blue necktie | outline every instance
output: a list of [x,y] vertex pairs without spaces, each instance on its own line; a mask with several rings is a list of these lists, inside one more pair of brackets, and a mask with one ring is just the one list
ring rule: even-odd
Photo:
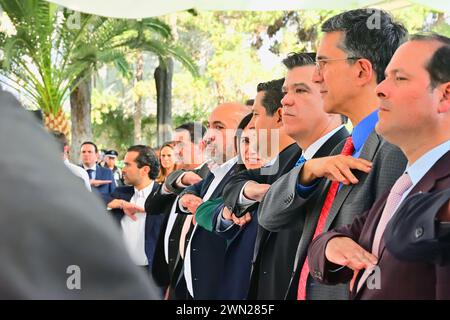
[[297,167],[304,163],[306,160],[304,156],[302,154],[301,156],[296,163],[294,167]]
[[90,181],[92,178],[93,180],[93,174],[94,170],[92,169],[88,169],[86,170],[89,176]]

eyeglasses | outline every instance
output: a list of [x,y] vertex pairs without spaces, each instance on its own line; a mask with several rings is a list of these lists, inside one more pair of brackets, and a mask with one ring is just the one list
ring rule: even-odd
[[323,69],[326,63],[332,61],[338,61],[351,60],[355,60],[362,59],[359,57],[345,57],[347,58],[342,58],[332,59],[334,58],[316,60],[315,63],[317,70],[320,73]]

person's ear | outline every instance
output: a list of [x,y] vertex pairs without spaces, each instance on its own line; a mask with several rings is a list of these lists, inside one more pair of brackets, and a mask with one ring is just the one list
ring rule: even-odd
[[[358,82],[362,85],[364,85],[371,82],[374,75],[375,71],[371,62],[367,59],[360,59],[356,62],[355,63],[357,68],[356,72],[358,73],[357,76]],[[375,81],[376,83],[376,79],[374,79]]]
[[276,121],[278,125],[282,126],[282,109],[281,107],[277,109],[276,112]]
[[438,112],[441,113],[445,113],[450,111],[450,82],[447,82],[440,85],[436,88],[438,90],[439,94],[439,101]]
[[143,171],[144,175],[145,174],[144,176],[148,176],[149,173],[151,168],[149,167],[151,166],[146,165],[142,167]]

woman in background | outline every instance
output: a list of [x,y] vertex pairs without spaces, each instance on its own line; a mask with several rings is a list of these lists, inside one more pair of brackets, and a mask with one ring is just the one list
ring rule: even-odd
[[178,165],[176,164],[174,152],[174,146],[172,142],[167,142],[163,144],[163,145],[160,149],[159,155],[160,167],[160,172],[156,180],[157,183],[162,184],[170,173],[178,169]]

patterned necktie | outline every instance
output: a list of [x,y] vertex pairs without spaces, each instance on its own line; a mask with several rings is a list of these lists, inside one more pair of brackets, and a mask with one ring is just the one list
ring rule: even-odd
[[[333,181],[326,196],[324,204],[320,213],[316,228],[314,234],[313,239],[322,233],[330,210],[338,190],[340,182],[336,181]],[[306,258],[301,271],[299,281],[297,296],[297,300],[306,300],[306,286],[309,273],[309,269],[308,258]],[[351,135],[347,138],[340,155],[350,156],[354,153],[354,147]]]
[[94,170],[92,169],[88,169],[86,170],[87,172],[90,180],[94,179],[93,178],[93,174]]
[[295,167],[297,167],[301,165],[305,162],[306,162],[306,160],[304,156],[303,157],[303,153],[300,158],[299,158],[294,166]]
[[[381,239],[388,223],[392,217],[400,202],[402,198],[404,193],[412,186],[412,182],[408,174],[404,173],[396,182],[393,186],[390,192],[388,197],[375,233],[374,239],[372,245],[372,254],[378,257]],[[373,268],[369,268],[365,270],[358,283],[357,292],[361,289],[364,283],[373,271]]]
[[184,260],[185,252],[186,239],[187,233],[188,233],[192,223],[193,215],[187,215],[184,222],[180,236],[179,243],[179,251],[181,258],[183,258]]

